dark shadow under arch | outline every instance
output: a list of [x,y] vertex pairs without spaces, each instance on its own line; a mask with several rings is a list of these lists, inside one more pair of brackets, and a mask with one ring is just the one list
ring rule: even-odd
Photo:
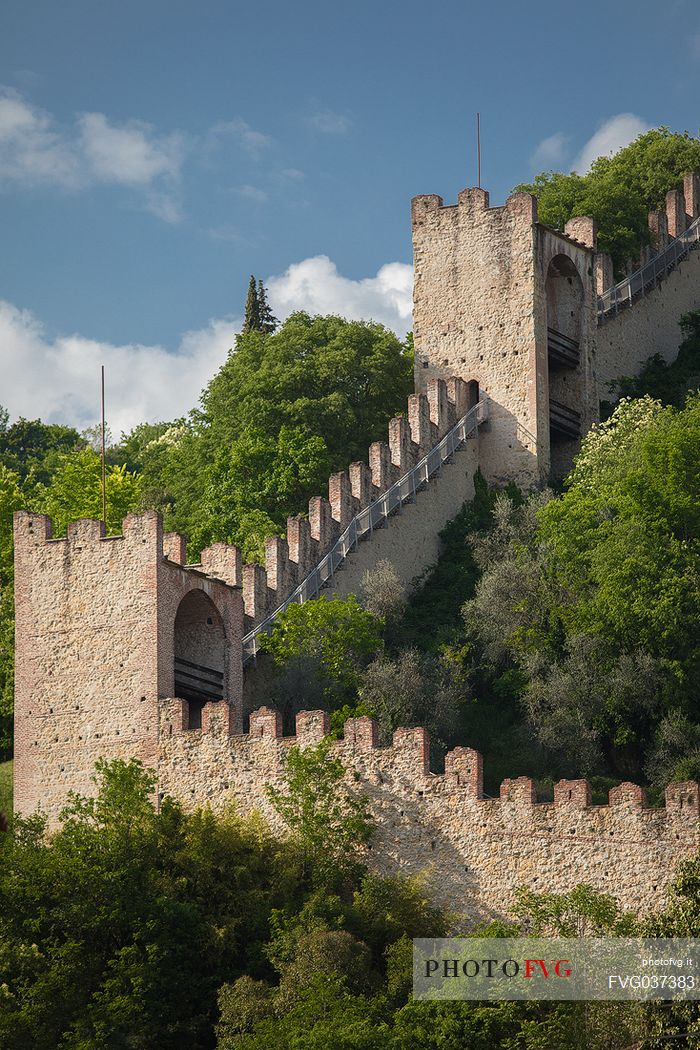
[[201,728],[201,709],[206,702],[223,700],[226,659],[226,637],[222,618],[216,606],[203,591],[197,589],[189,592],[180,602],[174,622],[174,666],[175,696],[189,702],[189,728]]
[[546,282],[547,336],[550,448],[552,477],[562,476],[569,467],[581,437],[582,417],[582,384],[581,345],[583,318],[584,288],[581,277],[572,259],[566,253],[553,256],[548,266]]

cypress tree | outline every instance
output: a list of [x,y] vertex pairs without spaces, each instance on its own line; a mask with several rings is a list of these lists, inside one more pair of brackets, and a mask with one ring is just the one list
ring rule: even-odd
[[273,315],[267,299],[267,293],[264,285],[262,279],[258,280],[257,294],[259,321],[259,330],[265,333],[270,334],[275,331],[278,325],[278,319]]
[[251,274],[250,278],[245,309],[245,317],[242,332],[261,331],[260,320],[260,307],[256,285],[255,277]]

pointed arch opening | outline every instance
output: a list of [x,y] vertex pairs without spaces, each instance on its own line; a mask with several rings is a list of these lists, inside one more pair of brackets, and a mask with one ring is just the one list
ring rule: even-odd
[[553,473],[558,475],[557,464],[569,464],[581,436],[581,384],[582,380],[581,361],[581,341],[584,286],[573,259],[564,254],[558,254],[549,262],[546,281],[547,331],[550,437],[552,445],[560,446],[552,452]]
[[176,614],[174,626],[174,666],[175,696],[188,701],[189,709],[189,729],[201,728],[201,711],[205,703],[223,700],[226,663],[226,639],[223,620],[216,606],[202,590],[191,590],[181,601]]

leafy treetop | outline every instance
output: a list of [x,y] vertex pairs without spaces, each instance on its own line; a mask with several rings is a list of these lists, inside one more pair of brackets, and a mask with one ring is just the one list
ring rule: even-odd
[[648,210],[662,206],[667,192],[678,187],[685,173],[700,171],[700,139],[687,133],[673,132],[666,126],[641,134],[635,141],[612,156],[600,156],[585,174],[548,171],[539,173],[531,184],[518,184],[515,191],[527,191],[537,196],[540,221],[561,229],[570,218],[576,215],[588,215],[597,220],[599,250],[610,252],[617,272],[622,272],[627,261],[636,259],[644,245],[649,243]]

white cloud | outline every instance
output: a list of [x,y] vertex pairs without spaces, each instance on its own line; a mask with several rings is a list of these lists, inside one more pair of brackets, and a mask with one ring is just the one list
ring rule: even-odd
[[248,183],[236,188],[236,192],[241,196],[256,203],[265,203],[268,199],[268,194],[263,190]]
[[78,120],[82,151],[96,178],[102,181],[113,181],[132,186],[148,185],[160,177],[176,179],[179,175],[184,156],[183,136],[178,133],[166,136],[156,136],[153,126],[139,121],[132,121],[120,127],[111,124],[103,113],[85,113]]
[[232,319],[211,320],[205,328],[184,334],[176,353],[169,353],[163,347],[134,344],[119,346],[75,335],[53,339],[48,337],[41,323],[29,311],[22,311],[9,303],[0,301],[0,371],[3,376],[2,402],[13,418],[20,416],[70,424],[82,428],[95,423],[99,416],[99,367],[105,364],[107,417],[112,432],[117,435],[141,422],[175,418],[186,413],[196,402],[201,390],[224,361],[241,321]]
[[[76,334],[52,338],[33,314],[0,299],[0,373],[3,377],[0,400],[13,419],[22,416],[84,427],[94,424],[99,417],[99,372],[101,363],[106,368],[107,420],[115,436],[141,422],[174,419],[188,412],[197,402],[199,394],[224,361],[241,326],[241,318],[211,319],[204,328],[184,333],[174,353],[159,345],[128,344],[116,345]],[[294,263],[285,273],[267,281],[272,309],[282,319],[300,308],[312,313],[335,313],[348,318],[379,321],[402,336],[411,326],[412,266],[396,262],[382,266],[375,277],[355,281],[340,275],[334,263],[324,255]]]
[[319,108],[307,118],[307,122],[316,130],[324,134],[337,135],[341,135],[347,133],[352,126],[352,120],[346,115],[338,113],[324,107],[325,108]]
[[103,113],[87,113],[78,117],[74,128],[61,128],[50,114],[32,105],[13,89],[0,88],[0,184],[25,186],[48,185],[74,190],[97,184],[115,184],[145,192],[145,206],[165,221],[174,222],[180,217],[178,199],[179,178],[186,150],[182,134],[158,135],[151,125],[136,120],[122,125],[113,124]]
[[218,148],[226,138],[232,138],[254,159],[258,159],[273,143],[273,139],[268,135],[254,129],[243,118],[237,118],[231,121],[221,122],[214,125],[209,131],[207,143],[208,148]]
[[641,134],[651,129],[651,125],[641,118],[631,113],[621,113],[605,121],[585,144],[572,166],[575,171],[584,174],[598,157],[612,155],[631,142]]
[[81,183],[80,162],[73,148],[57,130],[50,115],[26,102],[20,94],[12,89],[0,87],[0,183],[17,183],[23,185],[53,184],[65,188],[75,188]]
[[353,280],[339,274],[336,266],[327,256],[321,255],[291,265],[283,275],[270,278],[267,284],[271,306],[278,317],[283,318],[296,310],[304,310],[314,314],[334,313],[352,319],[373,320],[384,324],[403,336],[411,326],[413,272],[411,265],[395,262],[383,265],[375,277]]
[[295,168],[285,168],[280,171],[278,176],[281,180],[298,181],[304,180],[306,176],[304,172]]
[[538,144],[531,157],[532,166],[538,170],[544,169],[549,170],[556,168],[562,164],[565,158],[567,145],[570,137],[560,131],[544,139]]

